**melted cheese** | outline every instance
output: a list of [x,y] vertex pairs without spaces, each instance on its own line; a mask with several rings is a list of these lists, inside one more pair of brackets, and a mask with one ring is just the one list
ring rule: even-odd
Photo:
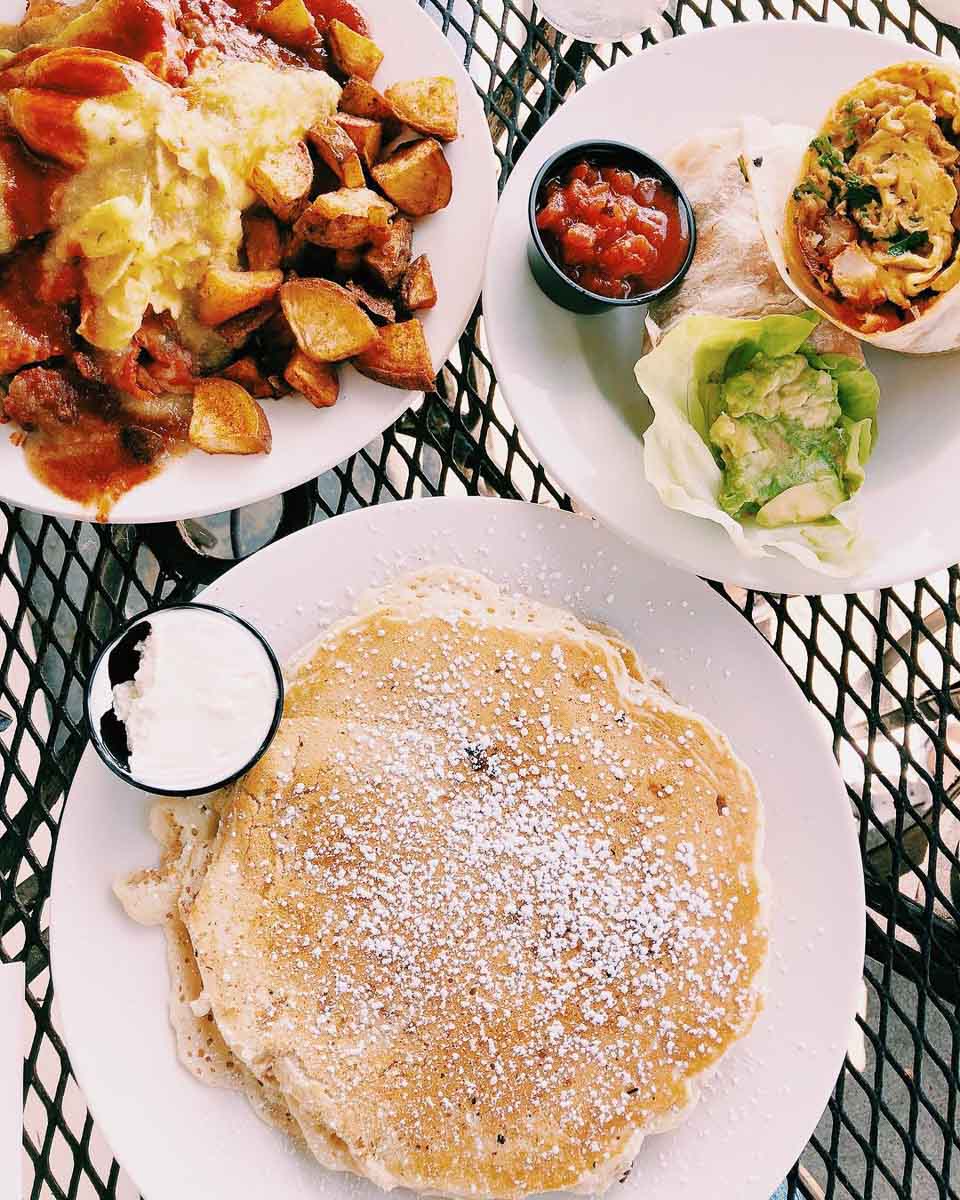
[[106,350],[122,350],[138,330],[148,305],[177,317],[189,315],[193,293],[209,264],[235,266],[242,235],[240,215],[255,199],[246,179],[262,154],[296,140],[319,119],[336,111],[340,87],[324,72],[275,68],[263,63],[215,59],[195,69],[186,88],[175,90],[144,71],[136,71],[134,88],[118,95],[85,100],[76,113],[87,139],[87,161],[64,190],[58,231],[48,253],[61,261],[82,255],[88,293],[79,330],[88,341]]

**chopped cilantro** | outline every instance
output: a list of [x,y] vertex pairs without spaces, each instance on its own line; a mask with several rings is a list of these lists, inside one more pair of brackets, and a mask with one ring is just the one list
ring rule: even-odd
[[846,115],[846,119],[844,123],[844,133],[846,141],[846,145],[845,158],[847,158],[847,151],[854,149],[857,144],[856,128],[859,123],[859,117],[856,112],[853,100],[849,100],[844,107],[844,111]]
[[899,256],[920,248],[928,241],[928,234],[926,230],[920,229],[906,233],[894,240],[890,241],[887,247],[887,253],[893,256]]
[[844,180],[846,187],[844,197],[850,210],[862,209],[872,202],[880,202],[881,198],[880,192],[874,185],[866,183],[858,176],[852,173],[848,173]]
[[814,195],[822,199],[826,199],[824,192],[809,178],[805,180],[794,189],[793,196],[794,200],[800,200],[803,195]]
[[842,170],[845,164],[842,156],[826,135],[821,135],[813,140],[810,144],[810,148],[817,151],[819,164],[830,172]]
[[830,174],[829,183],[831,190],[831,199],[835,201],[839,198],[845,200],[850,211],[863,208],[871,202],[879,202],[881,198],[879,191],[874,185],[865,182],[861,177],[850,171],[842,153],[835,147],[827,136],[821,135],[810,142],[810,147],[818,153],[818,164]]

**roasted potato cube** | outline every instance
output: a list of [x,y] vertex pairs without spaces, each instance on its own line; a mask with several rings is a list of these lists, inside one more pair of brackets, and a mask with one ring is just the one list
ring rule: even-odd
[[251,186],[280,221],[292,224],[307,206],[314,175],[313,163],[307,146],[300,140],[291,145],[265,154],[253,169],[249,182]]
[[[86,96],[115,94],[129,88],[128,63],[110,50],[89,48],[84,45],[74,44],[50,48],[50,39],[45,37],[41,39],[45,52],[31,60],[27,55],[20,58],[16,68],[10,72],[10,85],[16,79],[32,89]],[[37,0],[27,6],[34,9],[41,7]],[[32,36],[24,45],[33,44]]]
[[335,362],[357,355],[375,341],[378,330],[346,289],[330,281],[318,279],[294,279],[284,284],[280,292],[282,309],[300,350],[311,359],[320,362]]
[[368,314],[381,322],[392,323],[396,322],[396,310],[394,302],[390,298],[375,296],[359,283],[351,280],[346,283],[346,288]]
[[406,390],[428,391],[434,387],[434,374],[430,352],[419,320],[414,318],[406,322],[385,326],[378,331],[378,336],[354,361],[355,368],[363,374],[381,383]]
[[253,396],[257,398],[272,398],[274,393],[270,383],[261,371],[254,358],[246,356],[235,361],[220,372],[221,377],[231,380],[241,385]]
[[283,273],[279,270],[255,271],[242,271],[219,267],[212,267],[207,270],[198,287],[197,316],[201,323],[208,326],[216,326],[271,299],[277,292],[283,280]]
[[284,232],[282,239],[282,267],[289,268],[294,266],[307,244],[306,239],[301,235],[296,233],[292,228]]
[[218,326],[215,331],[219,338],[233,351],[241,349],[256,330],[266,324],[279,310],[277,302],[272,300],[247,312],[242,313]]
[[335,250],[334,263],[336,271],[348,275],[356,271],[363,262],[363,253],[357,248],[342,249]]
[[242,215],[243,236],[248,268],[252,271],[274,270],[280,267],[282,259],[282,248],[278,223],[271,213],[263,211],[248,211]]
[[76,123],[77,98],[60,91],[29,87],[15,87],[6,92],[7,119],[29,148],[43,157],[51,158],[69,167],[80,168],[86,161],[87,151],[86,140],[81,134],[81,129]]
[[368,82],[372,80],[384,57],[383,53],[372,40],[354,31],[344,23],[335,18],[330,21],[325,30],[325,38],[328,50],[338,70],[344,75],[358,77]]
[[334,406],[339,394],[339,380],[336,367],[328,363],[314,361],[298,349],[291,358],[284,371],[284,379],[294,390],[299,391],[317,408]]
[[361,188],[365,186],[366,180],[356,145],[345,130],[333,120],[326,120],[311,128],[307,134],[308,139],[324,162],[336,176],[340,183],[347,188]]
[[257,23],[257,28],[271,38],[281,44],[296,49],[302,49],[315,44],[319,37],[318,31],[312,15],[303,0],[281,0],[278,4],[260,17]]
[[340,111],[376,121],[397,121],[396,115],[389,101],[367,81],[355,75],[349,79],[343,88],[340,99]]
[[393,291],[398,287],[411,260],[412,255],[413,223],[407,217],[398,217],[390,223],[386,237],[379,245],[372,247],[365,252],[363,260],[368,269],[376,276],[388,291]]
[[395,84],[386,89],[385,96],[400,121],[416,131],[448,141],[455,139],[458,135],[458,124],[459,114],[457,90],[453,79],[445,76],[436,76]]
[[336,122],[353,141],[363,165],[369,169],[375,164],[379,156],[383,138],[383,124],[378,121],[346,113],[338,113],[335,118]]
[[[251,350],[263,374],[276,385],[276,381],[280,380],[285,391],[287,386],[282,379],[282,372],[287,362],[296,349],[296,340],[284,315],[278,306],[277,310],[262,327],[255,340]],[[275,394],[279,394],[277,390],[275,385]]]
[[371,174],[378,185],[401,210],[413,216],[424,216],[441,210],[449,204],[452,194],[452,175],[440,144],[432,138],[404,146],[388,159],[373,168]]
[[411,312],[434,307],[438,299],[430,262],[426,255],[421,255],[410,264],[404,275],[400,291],[400,299],[405,308]]
[[198,381],[194,392],[193,407],[188,436],[191,444],[211,454],[250,454],[269,453],[272,445],[271,431],[264,411],[257,401],[240,385],[228,379],[211,378]]
[[318,196],[297,221],[295,233],[318,245],[339,249],[350,249],[385,237],[389,221],[396,211],[393,205],[368,188],[342,188],[335,192]]

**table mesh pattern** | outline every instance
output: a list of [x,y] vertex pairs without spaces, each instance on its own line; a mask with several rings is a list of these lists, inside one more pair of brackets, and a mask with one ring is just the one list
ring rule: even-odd
[[[0,961],[23,960],[32,1023],[24,1073],[24,1195],[32,1198],[137,1196],[88,1113],[53,1018],[47,931],[52,859],[64,798],[83,748],[81,690],[92,655],[121,620],[159,601],[189,596],[242,555],[294,528],[364,505],[433,494],[499,494],[557,506],[569,503],[523,443],[498,394],[478,309],[431,395],[380,438],[319,480],[250,510],[167,528],[108,528],[59,522],[0,504],[0,709],[0,780]],[[960,1196],[960,1143],[957,1125],[960,975],[960,777],[958,571],[882,592],[820,599],[789,598],[726,588],[726,596],[771,642],[825,723],[848,785],[852,817],[858,824],[868,903],[868,949],[862,1017],[834,1095],[789,1181],[791,1197],[947,1198]],[[529,5],[508,0],[420,0],[461,54],[485,102],[503,178],[534,133],[565,98],[620,58],[659,40],[709,26],[754,19],[816,20],[871,29],[958,59],[960,34],[907,0],[675,0],[655,29],[628,45],[598,48],[560,36]]]

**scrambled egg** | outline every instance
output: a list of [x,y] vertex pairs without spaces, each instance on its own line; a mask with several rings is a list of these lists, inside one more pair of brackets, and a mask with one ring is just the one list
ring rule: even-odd
[[863,81],[838,101],[807,155],[803,179],[794,194],[795,218],[804,258],[821,284],[863,310],[889,302],[906,311],[927,292],[944,292],[960,281],[960,263],[957,259],[958,167],[960,160],[960,83],[955,75],[938,67],[908,63],[885,70]]
[[263,153],[297,140],[315,121],[336,111],[340,87],[324,73],[218,58],[196,68],[184,89],[173,89],[143,70],[136,70],[136,87],[116,95],[82,101],[75,115],[87,138],[87,161],[68,184],[62,200],[58,230],[47,253],[65,261],[82,254],[90,302],[85,304],[79,331],[89,342],[106,350],[122,350],[138,330],[147,307],[189,320],[191,296],[209,265],[235,266],[242,235],[241,212],[256,199],[246,180]]

